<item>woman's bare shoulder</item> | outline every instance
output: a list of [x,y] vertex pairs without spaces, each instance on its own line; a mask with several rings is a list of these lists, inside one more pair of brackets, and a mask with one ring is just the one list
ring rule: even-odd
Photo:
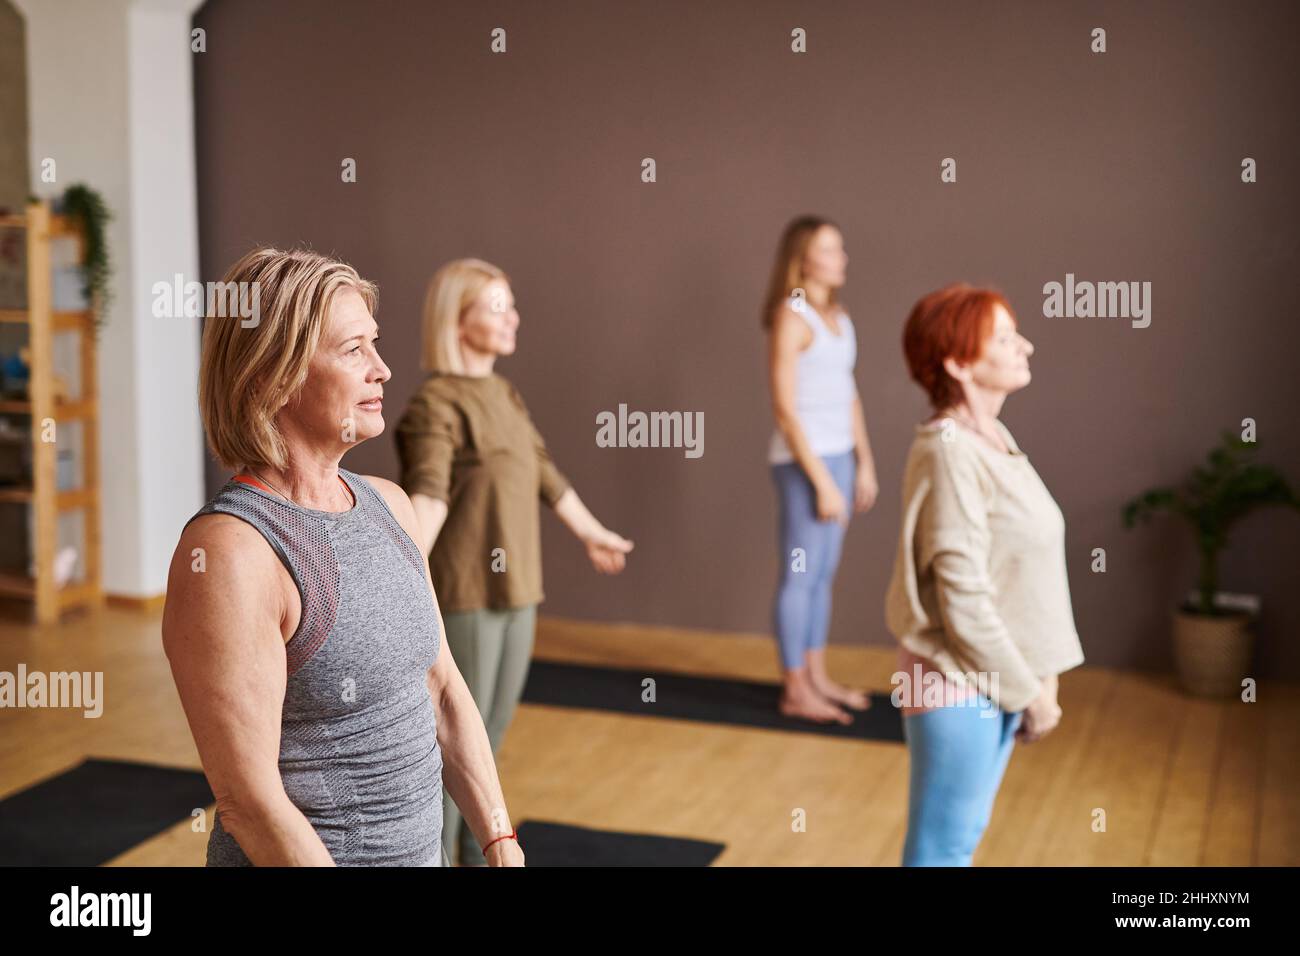
[[173,556],[169,572],[163,626],[165,638],[179,627],[184,632],[217,619],[240,626],[251,626],[278,619],[282,603],[278,598],[287,575],[267,540],[249,523],[231,514],[212,513],[194,517],[183,530]]
[[195,547],[216,548],[226,553],[233,548],[241,560],[254,557],[264,552],[270,554],[270,548],[262,534],[250,523],[234,515],[223,512],[211,512],[196,516],[184,527],[177,549],[177,555]]
[[197,516],[186,525],[177,546],[178,553],[190,545],[199,548],[204,545],[235,549],[239,558],[252,558],[261,553],[269,553],[270,546],[253,525],[236,515],[227,514],[223,511],[213,511]]
[[786,302],[777,309],[773,318],[772,333],[777,340],[797,343],[800,349],[806,348],[811,342],[814,336],[814,331],[806,314],[801,314],[793,309],[790,303]]

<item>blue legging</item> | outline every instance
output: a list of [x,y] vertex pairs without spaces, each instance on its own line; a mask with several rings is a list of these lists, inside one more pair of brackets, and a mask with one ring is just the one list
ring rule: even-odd
[[1015,743],[1014,735],[1022,716],[1000,711],[983,695],[967,700],[968,706],[948,706],[902,718],[910,758],[909,817],[902,862],[903,866],[969,866],[976,848],[990,820],[997,792]]
[[[818,521],[815,490],[801,466],[794,462],[771,466],[779,501],[780,576],[773,617],[783,666],[788,670],[804,666],[806,652],[825,647],[829,630],[832,582],[838,565],[845,527],[834,521]],[[851,512],[856,465],[854,453],[850,452],[822,458]]]

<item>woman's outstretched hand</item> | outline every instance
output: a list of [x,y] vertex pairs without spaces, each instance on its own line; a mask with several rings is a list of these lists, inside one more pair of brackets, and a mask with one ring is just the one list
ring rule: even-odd
[[594,567],[598,572],[606,574],[617,574],[625,568],[626,556],[634,547],[632,542],[611,531],[602,527],[591,533],[584,541],[588,555]]

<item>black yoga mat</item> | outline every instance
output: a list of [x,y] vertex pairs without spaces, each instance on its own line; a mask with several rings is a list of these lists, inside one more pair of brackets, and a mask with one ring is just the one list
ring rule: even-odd
[[556,823],[526,820],[518,826],[518,836],[527,867],[626,866],[701,867],[710,865],[724,849],[724,844],[674,837],[598,830]]
[[[684,719],[701,722],[898,743],[904,742],[901,715],[886,693],[872,693],[872,706],[865,712],[850,711],[854,719],[850,725],[820,725],[781,716],[777,708],[781,688],[779,684],[687,675],[660,671],[585,666],[535,659],[531,664],[522,700],[528,703],[608,711],[643,716]],[[655,701],[642,701],[644,679],[655,679]]]
[[129,850],[215,801],[202,772],[131,762],[92,759],[0,801],[0,866],[98,866]]

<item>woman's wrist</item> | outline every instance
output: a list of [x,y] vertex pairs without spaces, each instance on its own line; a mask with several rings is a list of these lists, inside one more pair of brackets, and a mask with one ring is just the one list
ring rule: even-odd
[[1058,689],[1054,680],[1047,678],[1043,678],[1040,683],[1042,688],[1040,696],[1040,701],[1045,705],[1049,705],[1054,708],[1059,707],[1058,698]]
[[485,855],[489,848],[505,840],[512,840],[518,843],[517,830],[513,828],[511,832],[497,837],[490,841],[482,847],[482,851]]
[[827,469],[822,467],[814,474],[810,475],[810,482],[816,492],[823,493],[832,490],[838,490],[838,486],[833,477]]

